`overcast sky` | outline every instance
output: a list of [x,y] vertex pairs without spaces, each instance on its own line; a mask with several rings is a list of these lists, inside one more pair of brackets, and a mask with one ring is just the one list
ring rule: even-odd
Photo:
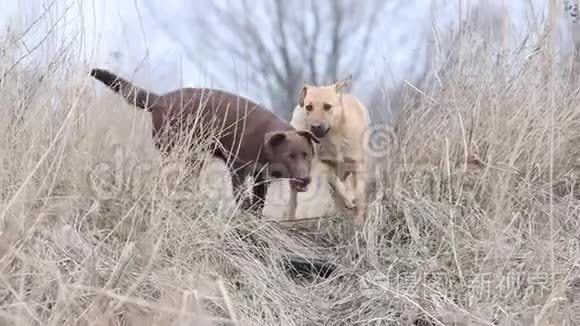
[[[52,51],[59,41],[77,35],[75,46],[81,58],[89,65],[97,65],[112,69],[158,92],[165,91],[182,86],[217,87],[240,93],[260,101],[264,100],[258,89],[242,88],[233,82],[229,84],[216,84],[201,70],[189,60],[176,38],[188,43],[193,48],[203,48],[203,44],[195,44],[190,31],[196,26],[189,13],[183,13],[184,4],[194,0],[135,0],[131,1],[109,0],[27,0],[23,1],[5,1],[0,16],[0,24],[5,31],[7,27],[17,33],[22,33],[52,4],[48,19],[42,21],[23,38],[27,48],[31,48],[40,41],[69,5],[68,13],[58,22],[58,33],[48,40],[54,42],[35,51],[36,55],[43,55],[43,51]],[[423,73],[424,66],[418,63],[426,54],[425,49],[434,23],[442,32],[458,22],[459,1],[433,0],[387,0],[387,4],[381,19],[382,25],[379,36],[374,43],[374,49],[380,54],[376,56],[378,72],[388,68],[396,84],[405,79],[412,81]],[[530,22],[529,0],[486,0],[490,6],[498,6],[502,3],[508,11],[516,42],[523,37]],[[534,0],[534,14],[539,17],[545,14],[548,1]],[[200,50],[196,54],[198,62],[211,62],[211,55]],[[561,21],[562,35],[569,38],[567,19]],[[171,26],[175,31],[171,37],[160,26],[164,23]],[[465,0],[461,6],[466,11],[467,5],[482,2],[477,0]],[[195,6],[202,14],[205,1],[194,1]],[[206,33],[221,33],[218,29]],[[256,0],[256,5],[265,0]],[[137,67],[143,67],[136,73]]]

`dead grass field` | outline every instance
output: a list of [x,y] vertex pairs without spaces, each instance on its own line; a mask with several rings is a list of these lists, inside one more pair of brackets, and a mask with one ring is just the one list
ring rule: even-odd
[[[577,85],[566,76],[550,78],[549,57],[542,52],[525,60],[518,71],[509,59],[499,64],[467,45],[455,54],[460,60],[446,72],[446,78],[405,105],[396,126],[396,138],[379,161],[376,191],[371,194],[365,227],[354,233],[346,215],[295,223],[277,222],[284,184],[273,186],[265,212],[268,221],[238,212],[231,204],[231,191],[218,163],[210,164],[199,177],[184,178],[179,162],[163,165],[151,142],[149,114],[132,109],[112,93],[97,97],[86,67],[69,68],[65,80],[52,72],[11,69],[15,61],[6,54],[0,64],[0,134],[0,324],[5,325],[509,325],[575,325],[580,323],[580,217],[579,181],[580,165],[580,99]],[[295,279],[280,264],[285,254],[327,257],[340,267],[327,279]],[[300,203],[298,214],[303,217],[333,214],[328,194],[321,186],[320,196]]]

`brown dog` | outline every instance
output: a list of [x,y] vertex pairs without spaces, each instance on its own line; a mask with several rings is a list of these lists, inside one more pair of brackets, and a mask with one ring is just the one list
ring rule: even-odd
[[[185,88],[160,95],[138,88],[128,81],[108,71],[101,69],[93,69],[90,75],[124,97],[128,103],[151,112],[153,125],[152,135],[156,146],[162,153],[168,153],[173,147],[177,136],[185,131],[203,139],[217,138],[217,146],[210,150],[212,155],[222,160],[230,170],[236,201],[240,201],[239,189],[248,175],[254,177],[253,194],[259,202],[251,208],[262,211],[269,183],[268,176],[276,178],[289,178],[292,189],[299,192],[305,192],[311,180],[311,164],[314,152],[314,144],[320,141],[309,131],[297,131],[290,125],[265,108],[247,99],[219,90],[199,88]],[[248,209],[249,204],[244,202],[242,207]]]

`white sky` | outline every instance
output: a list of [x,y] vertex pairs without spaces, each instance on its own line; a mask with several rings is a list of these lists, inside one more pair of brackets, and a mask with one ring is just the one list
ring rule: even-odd
[[[131,1],[109,0],[27,0],[23,1],[5,1],[0,16],[0,26],[4,31],[7,27],[16,32],[23,32],[38,15],[54,2],[49,19],[44,21],[23,39],[29,49],[45,36],[51,24],[48,20],[56,21],[67,5],[71,6],[65,19],[60,20],[58,32],[52,39],[55,45],[63,38],[71,37],[80,31],[85,31],[75,44],[81,58],[90,66],[100,66],[112,69],[157,92],[161,92],[182,86],[218,87],[237,92],[260,101],[264,99],[256,89],[237,90],[235,85],[216,85],[194,65],[188,62],[184,52],[159,26],[159,21],[152,18],[143,2],[148,1],[151,8],[161,8],[159,18],[169,23],[177,29],[177,34],[188,40],[189,31],[195,22],[187,21],[181,11],[186,0],[135,0]],[[438,29],[444,30],[458,21],[458,1],[444,0],[387,0],[387,11],[381,19],[385,23],[380,40],[375,45],[382,55],[377,59],[383,67],[376,67],[379,72],[388,68],[397,83],[404,79],[412,80],[422,73],[423,66],[416,63],[426,54],[427,36],[436,21]],[[489,6],[502,4],[507,8],[516,37],[522,39],[528,24],[529,0],[486,0]],[[547,1],[533,0],[536,16],[546,12]],[[35,53],[40,57],[53,49],[48,42],[46,47],[38,49]],[[123,55],[122,60],[112,61],[109,55],[116,50]],[[567,20],[562,20],[563,36],[570,38]],[[211,56],[200,51],[198,61],[211,60]],[[147,66],[138,73],[133,73],[146,57]],[[462,6],[465,11],[466,3],[474,4],[484,0],[464,0]],[[196,6],[203,7],[204,1],[197,0]],[[195,49],[203,44],[192,44]]]

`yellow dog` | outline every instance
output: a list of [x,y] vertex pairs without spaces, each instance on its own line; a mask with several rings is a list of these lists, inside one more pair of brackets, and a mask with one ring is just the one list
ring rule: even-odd
[[[366,184],[367,186],[369,156],[364,145],[365,135],[370,125],[370,116],[366,107],[354,96],[345,92],[346,88],[350,85],[351,77],[331,85],[319,86],[304,85],[300,92],[298,103],[293,112],[291,125],[298,130],[305,130],[309,131],[319,138],[320,142],[317,146],[316,160],[324,164],[317,164],[327,170],[328,181],[334,189],[336,194],[340,196],[347,208],[356,208],[356,217],[359,222],[363,219],[366,209]],[[297,192],[291,189],[290,201],[287,214],[290,219],[294,219],[297,205]],[[346,186],[345,182],[348,175],[352,175],[354,195]]]

